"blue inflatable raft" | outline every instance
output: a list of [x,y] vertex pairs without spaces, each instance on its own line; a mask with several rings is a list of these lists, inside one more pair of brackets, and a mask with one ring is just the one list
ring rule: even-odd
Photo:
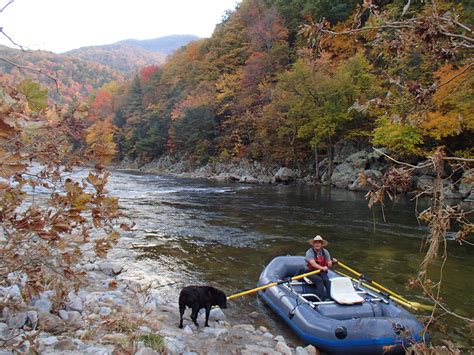
[[[428,337],[423,332],[423,326],[413,315],[397,305],[393,301],[354,282],[349,277],[342,277],[330,270],[328,274],[331,281],[331,301],[321,301],[315,294],[315,289],[314,285],[299,281],[293,281],[283,282],[259,292],[262,299],[306,342],[315,346],[320,350],[330,354],[366,354],[403,353],[408,346],[414,343],[424,341]],[[282,256],[274,259],[270,262],[261,274],[258,284],[260,286],[295,276],[305,267],[304,257],[296,256]]]

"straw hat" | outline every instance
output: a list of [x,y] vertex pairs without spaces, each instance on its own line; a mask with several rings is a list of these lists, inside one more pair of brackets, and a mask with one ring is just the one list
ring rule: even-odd
[[313,245],[315,241],[320,241],[322,242],[322,246],[324,247],[328,245],[328,241],[324,240],[320,235],[315,236],[313,239],[308,240],[309,244],[312,245]]

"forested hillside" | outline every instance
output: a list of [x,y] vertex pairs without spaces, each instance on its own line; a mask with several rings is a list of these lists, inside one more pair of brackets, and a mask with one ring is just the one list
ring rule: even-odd
[[107,45],[84,47],[72,50],[64,54],[103,64],[126,75],[131,76],[141,69],[147,66],[159,65],[165,62],[166,56],[174,52],[174,51],[190,42],[198,39],[198,37],[191,35],[172,35],[146,40],[138,40],[130,39]]
[[[98,63],[84,60],[76,57],[66,56],[44,51],[23,51],[2,46],[0,46],[0,57],[5,59],[0,62],[1,78],[4,83],[17,84],[21,82],[25,79],[26,75],[38,82],[43,86],[47,88],[51,99],[63,102],[71,102],[76,99],[84,99],[94,90],[112,81],[124,81],[124,74]],[[41,74],[35,71],[20,69],[19,66],[26,68],[30,68],[41,72]],[[45,74],[58,78],[57,82],[44,75]]]
[[141,68],[151,65],[158,65],[164,62],[166,57],[165,53],[156,52],[145,49],[140,46],[135,44],[119,43],[115,44],[100,46],[85,47],[67,52],[65,55],[99,63],[130,77],[136,73]]
[[[121,82],[131,77],[141,69],[148,66],[157,66],[164,62],[167,55],[198,37],[187,35],[176,35],[141,41],[137,40],[127,40],[108,45],[81,48],[62,54],[57,54],[45,51],[26,51],[0,46],[0,57],[4,59],[0,61],[1,77],[5,83],[18,84],[27,76],[48,88],[48,92],[51,99],[69,103],[75,99],[85,99],[90,94],[104,85],[116,81]],[[55,81],[44,75],[38,75],[39,69],[44,74],[57,78],[58,92]],[[29,70],[24,68],[35,69]]]
[[[105,88],[97,93],[95,120],[107,121],[115,126],[121,156],[148,161],[166,154],[190,159],[199,164],[212,160],[225,161],[234,158],[245,158],[309,169],[326,157],[330,169],[334,144],[341,140],[350,140],[361,146],[373,145],[388,148],[392,155],[413,161],[442,145],[449,155],[473,156],[474,136],[472,46],[473,5],[467,1],[385,1],[244,0],[235,11],[229,13],[210,38],[193,42],[178,51],[161,67],[147,68],[114,94]],[[108,111],[100,105],[106,95]]]

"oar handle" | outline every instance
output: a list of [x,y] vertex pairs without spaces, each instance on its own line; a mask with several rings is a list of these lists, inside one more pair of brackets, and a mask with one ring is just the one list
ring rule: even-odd
[[310,272],[299,275],[289,278],[287,278],[274,282],[252,289],[235,294],[227,297],[227,300],[230,300],[239,297],[254,293],[268,288],[280,284],[296,280],[319,273],[322,270],[316,270]]

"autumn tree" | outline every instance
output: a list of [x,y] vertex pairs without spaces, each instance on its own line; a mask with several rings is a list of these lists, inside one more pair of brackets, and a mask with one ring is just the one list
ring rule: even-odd
[[[109,196],[105,188],[110,174],[104,170],[104,157],[111,156],[112,151],[98,150],[94,143],[83,151],[73,151],[71,141],[83,136],[83,126],[88,114],[83,106],[68,111],[56,110],[47,106],[43,88],[28,81],[27,86],[28,95],[23,94],[13,87],[0,86],[0,226],[0,272],[2,286],[19,287],[21,299],[5,297],[2,301],[2,308],[7,306],[12,313],[23,308],[31,299],[47,289],[52,292],[53,311],[57,311],[65,301],[66,296],[84,283],[83,272],[78,266],[84,252],[92,250],[100,257],[104,257],[119,237],[115,222],[119,215],[118,200]],[[70,175],[74,168],[86,162],[88,157],[95,167],[83,180]]]

